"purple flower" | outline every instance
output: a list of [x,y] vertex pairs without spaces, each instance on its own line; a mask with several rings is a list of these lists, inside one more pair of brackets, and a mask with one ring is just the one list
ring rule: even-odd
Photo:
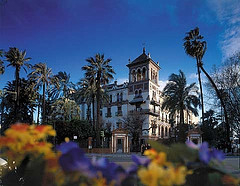
[[78,144],[74,142],[66,142],[68,143],[65,142],[63,143],[62,143],[55,148],[59,151],[61,151],[62,154],[64,154],[71,150],[71,149],[75,148],[79,148]]
[[126,171],[127,171],[128,175],[131,175],[136,173],[138,169],[137,165],[135,164],[133,164],[129,167],[128,167]]
[[93,168],[92,167],[90,160],[84,155],[83,151],[79,148],[73,148],[66,153],[61,155],[59,159],[59,163],[63,170],[63,171],[68,172],[75,171],[79,171],[86,175],[86,176],[93,177],[95,174],[95,172]]
[[193,142],[189,140],[190,141],[186,141],[186,145],[191,148],[194,149],[198,149],[200,147],[194,143]]
[[207,142],[203,142],[199,149],[199,159],[206,164],[208,164],[211,159],[211,155],[210,151],[208,147],[208,143]]
[[213,148],[211,152],[211,157],[219,161],[223,161],[225,159],[225,155],[222,151],[216,150],[218,149]]
[[142,158],[138,156],[134,155],[132,155],[132,161],[138,165],[139,166],[143,166],[147,167],[150,162],[150,159],[144,157]]
[[109,160],[105,158],[101,158],[97,160],[93,160],[93,165],[95,169],[98,173],[99,170],[102,174],[104,178],[105,177],[107,181],[107,183],[109,183],[113,180],[115,180],[117,185],[120,185],[121,181],[125,179],[127,175],[125,171],[121,166],[116,164],[117,163],[109,162]]

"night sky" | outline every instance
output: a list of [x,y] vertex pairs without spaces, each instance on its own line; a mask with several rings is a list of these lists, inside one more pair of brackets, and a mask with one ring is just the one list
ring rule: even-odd
[[[65,71],[71,74],[71,81],[76,82],[84,76],[81,67],[86,64],[85,59],[99,52],[104,53],[106,58],[112,58],[112,65],[116,72],[115,78],[120,82],[125,81],[128,77],[128,68],[126,67],[129,57],[132,61],[141,54],[144,45],[146,48],[146,53],[150,52],[153,60],[160,63],[161,68],[160,75],[161,85],[163,86],[168,77],[172,73],[178,73],[179,68],[185,73],[189,82],[197,81],[196,74],[196,63],[194,59],[186,55],[182,46],[185,33],[198,26],[202,35],[207,42],[207,51],[203,59],[204,67],[210,72],[214,64],[220,65],[223,60],[240,49],[240,0],[203,0],[199,1],[187,0],[155,0],[45,0],[0,0],[0,48],[6,50],[10,47],[16,47],[22,50],[26,49],[27,53],[27,57],[32,57],[31,64],[35,64],[39,62],[46,62],[55,74],[59,71]],[[7,81],[14,79],[14,68],[8,67],[4,75],[0,75],[0,88],[4,87]],[[27,74],[22,70],[20,75],[23,77]]]

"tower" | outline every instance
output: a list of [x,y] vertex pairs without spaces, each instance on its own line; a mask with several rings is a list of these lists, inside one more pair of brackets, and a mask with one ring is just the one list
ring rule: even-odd
[[145,48],[143,48],[143,52],[141,55],[131,62],[130,60],[127,66],[129,69],[129,83],[128,87],[129,107],[129,113],[136,111],[136,112],[140,112],[146,116],[145,124],[142,128],[146,130],[144,134],[146,139],[147,137],[156,135],[157,120],[160,114],[160,97],[159,95],[160,93],[158,81],[159,77],[159,72],[160,68],[159,65],[152,60],[150,54],[146,54]]

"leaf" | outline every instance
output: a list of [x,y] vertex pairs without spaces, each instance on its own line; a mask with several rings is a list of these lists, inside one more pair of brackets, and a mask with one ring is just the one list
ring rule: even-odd
[[151,146],[151,147],[157,151],[158,152],[165,152],[167,155],[169,151],[169,148],[166,146],[155,141],[153,141],[149,140],[148,142]]
[[177,143],[179,144],[173,144],[169,149],[168,156],[168,160],[174,162],[184,163],[193,162],[198,158],[198,151],[194,149],[192,149],[188,147],[184,144]]

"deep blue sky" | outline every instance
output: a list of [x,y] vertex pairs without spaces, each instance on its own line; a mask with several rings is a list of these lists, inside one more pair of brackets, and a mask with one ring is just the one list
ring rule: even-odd
[[[160,76],[160,80],[166,81],[171,73],[178,73],[179,68],[185,72],[189,82],[197,81],[195,76],[196,72],[195,60],[187,56],[184,51],[182,46],[184,37],[186,32],[198,26],[207,43],[208,48],[203,60],[205,67],[209,72],[214,64],[219,65],[224,58],[230,55],[240,49],[240,31],[239,26],[240,16],[240,4],[239,0],[208,0],[210,1],[176,0],[103,0],[0,0],[0,48],[7,50],[10,47],[16,47],[22,50],[26,49],[28,57],[32,57],[31,64],[45,61],[55,74],[59,71],[65,71],[71,74],[71,81],[76,82],[84,76],[81,67],[86,64],[85,59],[93,55],[98,52],[104,53],[106,58],[112,58],[112,65],[116,72],[115,78],[121,82],[128,78],[128,69],[126,66],[129,58],[132,60],[142,53],[143,42],[146,47],[146,52],[150,52],[152,59],[159,62],[161,67]],[[0,89],[5,86],[6,81],[14,79],[14,69],[8,67],[5,74],[0,77]],[[25,75],[23,70],[21,76]]]

